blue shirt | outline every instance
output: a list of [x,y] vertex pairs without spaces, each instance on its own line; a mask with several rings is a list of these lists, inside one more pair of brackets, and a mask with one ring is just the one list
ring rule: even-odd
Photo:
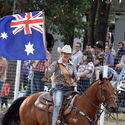
[[[108,77],[111,75],[113,75],[113,79],[111,80],[116,81],[118,80],[118,76],[117,73],[113,68],[109,67],[108,68]],[[98,66],[100,67],[96,67],[95,70],[101,70],[99,71],[103,72],[103,66]]]
[[120,73],[120,79],[125,80],[125,63]]
[[114,57],[109,51],[109,53],[105,55],[105,64],[107,65],[111,64],[109,65],[114,66]]
[[117,55],[118,63],[119,63],[121,59],[122,56],[125,55],[125,49],[124,48],[118,52],[118,57]]

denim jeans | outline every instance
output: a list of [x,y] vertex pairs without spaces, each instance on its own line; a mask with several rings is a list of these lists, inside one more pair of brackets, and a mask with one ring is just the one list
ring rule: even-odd
[[33,94],[39,92],[44,91],[44,83],[42,83],[41,79],[43,78],[44,74],[44,72],[34,72],[34,75],[33,82],[31,82],[31,94]]
[[54,108],[52,119],[52,125],[56,125],[56,123],[58,119],[59,113],[62,105],[63,99],[64,96],[66,92],[71,91],[71,88],[58,87],[54,87],[56,88],[53,88],[52,92],[53,94]]

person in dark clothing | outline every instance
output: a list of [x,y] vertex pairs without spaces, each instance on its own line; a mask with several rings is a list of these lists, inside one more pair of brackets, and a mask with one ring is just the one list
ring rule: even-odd
[[47,32],[46,34],[47,46],[48,51],[50,51],[51,52],[54,42],[53,43],[54,39],[53,36],[51,36],[53,35]]
[[104,58],[105,54],[104,56],[103,46],[100,44],[96,44],[95,48],[96,52],[96,59],[99,60],[100,63],[99,63],[102,67],[104,63]]
[[125,51],[124,44],[123,42],[119,42],[118,45],[118,50],[115,57],[115,64],[118,64],[120,61],[122,56],[125,55]]

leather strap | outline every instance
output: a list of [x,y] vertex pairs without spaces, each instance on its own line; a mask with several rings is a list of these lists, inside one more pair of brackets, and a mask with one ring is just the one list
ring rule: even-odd
[[65,77],[68,82],[68,83],[71,87],[71,79],[70,75],[68,71],[64,65],[60,63],[58,63],[59,67],[64,74]]

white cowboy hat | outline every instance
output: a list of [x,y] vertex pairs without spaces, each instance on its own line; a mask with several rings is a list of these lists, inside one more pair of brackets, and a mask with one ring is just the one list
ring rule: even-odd
[[57,50],[60,54],[61,52],[66,53],[72,53],[72,51],[70,45],[65,45],[62,49],[59,47],[58,46]]

